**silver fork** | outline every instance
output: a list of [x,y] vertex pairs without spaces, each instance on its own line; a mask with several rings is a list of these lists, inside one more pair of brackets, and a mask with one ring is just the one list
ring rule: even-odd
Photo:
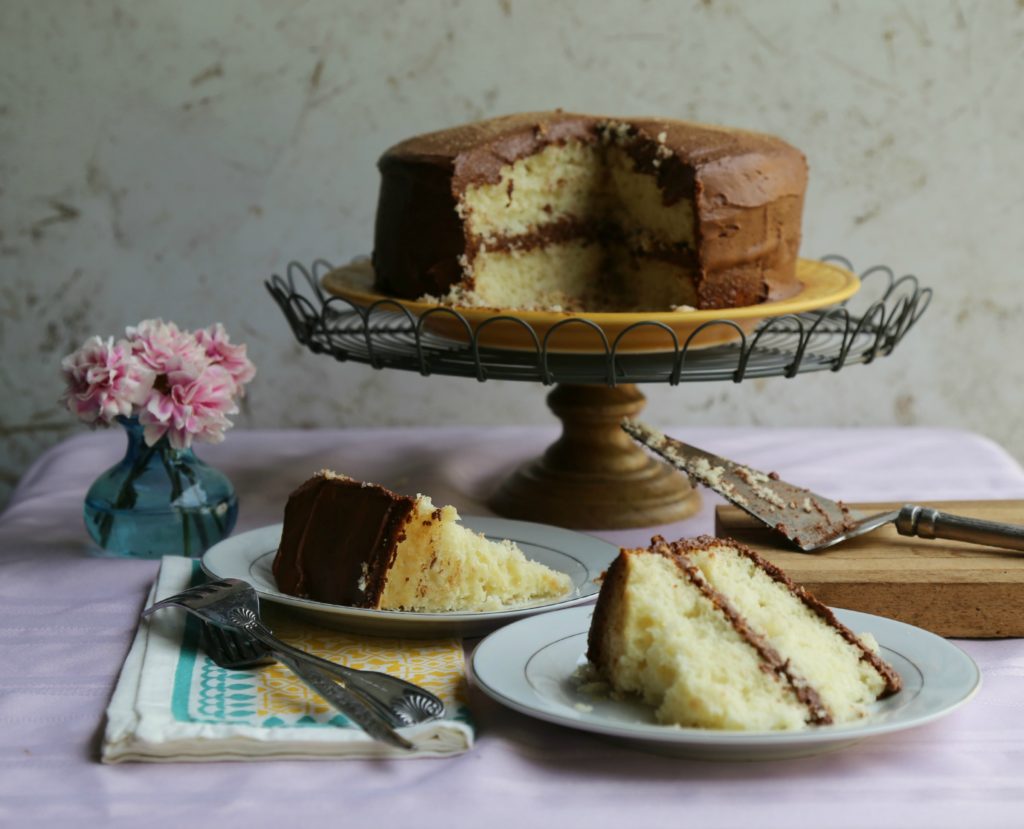
[[[230,669],[243,669],[266,666],[277,661],[274,652],[248,632],[238,628],[222,626],[205,620],[202,624],[201,644],[206,652],[219,666]],[[365,702],[392,727],[398,728],[417,723],[406,709],[396,710],[382,703],[371,695],[365,695]],[[306,666],[311,670],[319,671],[335,682],[332,670],[340,668],[348,673],[354,670],[328,662],[305,652],[299,651],[304,657],[301,661],[310,663],[315,659],[319,662]],[[333,666],[331,673],[321,668],[320,663]],[[370,672],[354,672],[358,675]]]
[[355,670],[309,654],[278,639],[260,620],[258,596],[252,586],[242,580],[226,579],[204,584],[158,602],[145,610],[145,616],[161,608],[171,606],[180,607],[208,622],[238,631],[261,646],[271,656],[294,670],[292,663],[308,666],[318,674],[323,673],[354,695],[379,718],[394,728],[426,721],[443,716],[445,709],[442,701],[429,691],[397,677],[378,672]]
[[270,666],[276,661],[263,646],[250,637],[246,637],[235,631],[220,627],[211,623],[201,622],[201,632],[200,645],[207,655],[220,667],[231,670],[242,670]]
[[[362,700],[324,673],[316,669],[285,657],[281,661],[303,681],[372,737],[383,742],[408,750],[415,748],[408,740],[399,735]],[[202,625],[201,644],[212,660],[221,667],[234,670],[265,666],[276,661],[275,656],[257,641],[243,631],[204,621]]]

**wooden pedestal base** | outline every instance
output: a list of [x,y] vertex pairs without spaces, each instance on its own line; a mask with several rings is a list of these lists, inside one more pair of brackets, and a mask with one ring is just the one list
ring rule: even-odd
[[540,457],[526,463],[503,483],[489,504],[501,516],[572,528],[617,529],[657,525],[685,519],[699,510],[699,498],[686,477],[648,455],[618,427],[622,418],[638,415],[645,403],[645,397],[631,384],[616,386],[559,385],[547,396],[548,405],[563,423],[563,435]]

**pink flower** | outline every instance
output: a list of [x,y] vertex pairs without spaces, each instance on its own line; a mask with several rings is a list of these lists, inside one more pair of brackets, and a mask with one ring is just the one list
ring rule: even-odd
[[169,372],[154,385],[139,414],[139,419],[144,428],[144,437],[147,444],[153,445],[166,435],[171,446],[178,449],[189,447],[194,439],[216,443],[223,440],[225,429],[233,425],[226,415],[237,413],[238,409],[234,402],[235,382],[230,373],[219,365],[209,365],[196,372],[187,368]]
[[146,399],[154,381],[154,372],[134,357],[131,344],[124,339],[115,343],[112,337],[105,341],[94,335],[78,349],[62,359],[61,366],[67,386],[61,402],[81,420],[91,424],[108,424],[119,416],[132,416],[134,406]]
[[238,412],[236,401],[256,372],[246,355],[246,346],[232,344],[222,324],[217,323],[195,334],[161,319],[149,319],[126,329],[127,339],[116,342],[93,337],[61,362],[67,386],[62,402],[85,422],[104,425],[119,417],[137,417],[144,428],[145,441],[152,446],[165,437],[173,448],[188,448],[195,439],[219,443],[232,423],[227,417]]
[[165,323],[162,319],[150,319],[140,322],[136,327],[127,327],[126,332],[132,344],[133,350],[139,360],[158,374],[166,374],[191,366],[197,370],[207,363],[205,352],[191,332],[180,330],[174,322]]
[[256,372],[255,365],[246,357],[246,346],[230,344],[228,333],[220,322],[195,332],[195,340],[204,351],[208,360],[213,364],[219,365],[229,372],[235,383],[237,394],[241,397],[245,395],[244,385],[253,379]]

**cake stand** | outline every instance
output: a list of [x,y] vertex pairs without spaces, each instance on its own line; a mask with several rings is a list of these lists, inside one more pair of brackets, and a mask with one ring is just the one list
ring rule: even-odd
[[[855,277],[852,265],[840,256],[829,256],[817,261],[800,260],[810,288],[788,301],[725,311],[654,314],[505,314],[485,309],[455,309],[379,296],[372,292],[369,264],[360,259],[339,269],[320,259],[308,266],[295,262],[265,283],[300,343],[314,353],[380,368],[490,380],[515,380],[553,386],[546,403],[562,424],[562,435],[539,457],[525,461],[495,492],[488,503],[500,515],[572,528],[615,529],[671,523],[699,510],[699,499],[686,477],[647,455],[618,426],[623,417],[636,417],[646,404],[640,383],[737,382],[755,378],[787,377],[869,363],[891,353],[928,307],[933,292],[910,274],[897,278],[889,267],[875,266]],[[850,307],[855,292],[859,311]]]

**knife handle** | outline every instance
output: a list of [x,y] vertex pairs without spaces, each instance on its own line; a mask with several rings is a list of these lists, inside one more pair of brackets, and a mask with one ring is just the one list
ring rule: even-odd
[[914,505],[905,505],[900,511],[894,524],[901,535],[914,536],[929,539],[939,538],[1024,551],[1024,527],[955,515],[931,508]]

